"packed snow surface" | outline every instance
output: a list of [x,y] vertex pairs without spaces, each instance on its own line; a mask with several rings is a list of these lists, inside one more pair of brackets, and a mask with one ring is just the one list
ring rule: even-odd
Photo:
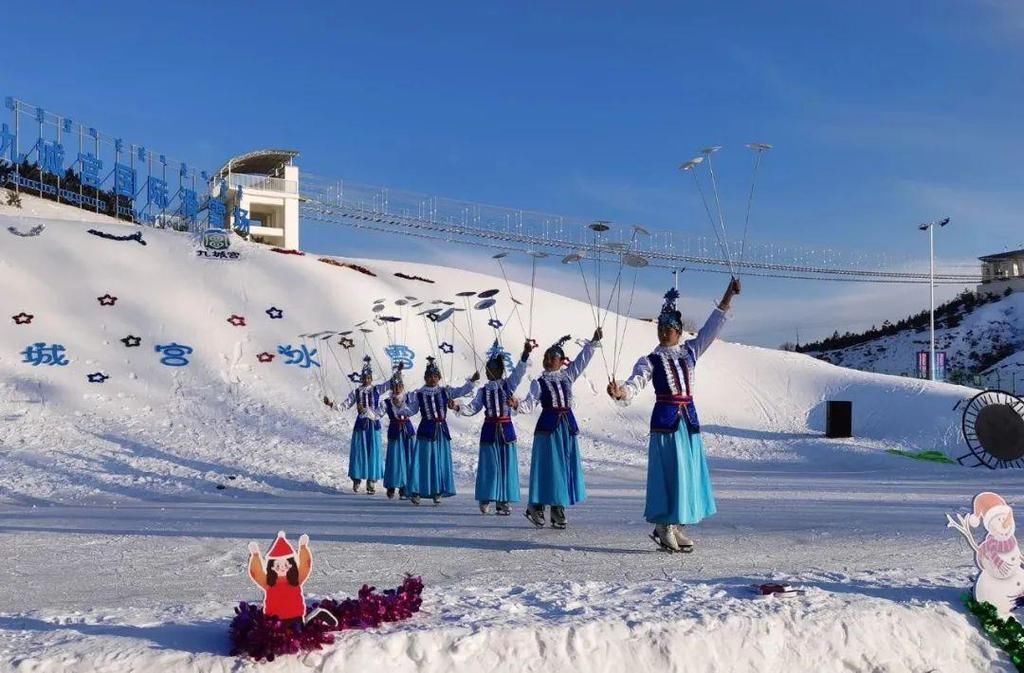
[[[691,556],[655,552],[642,516],[650,390],[628,409],[612,405],[603,391],[611,369],[621,378],[655,344],[651,323],[631,320],[616,364],[613,314],[605,324],[605,346],[575,387],[589,500],[569,511],[569,530],[533,529],[517,509],[509,519],[480,515],[471,497],[480,419],[452,420],[459,495],[434,508],[351,493],[345,472],[352,415],[329,410],[319,399],[344,397],[367,342],[382,366],[384,343],[394,340],[415,351],[415,366],[404,377],[412,388],[438,339],[455,345],[455,358],[440,358],[446,377],[458,384],[477,367],[464,339],[484,352],[494,339],[486,311],[465,310],[437,328],[415,314],[437,299],[462,303],[456,292],[496,289],[504,344],[517,355],[524,336],[503,279],[425,264],[353,259],[376,276],[234,240],[240,260],[199,259],[196,240],[176,232],[141,229],[146,245],[91,236],[89,227],[124,237],[139,227],[70,216],[67,210],[26,197],[31,216],[0,205],[0,538],[7,559],[0,591],[0,671],[336,671],[386,666],[393,671],[672,670],[703,671],[1010,671],[1013,666],[984,640],[958,601],[972,580],[970,549],[945,527],[944,513],[968,506],[974,493],[989,488],[1016,500],[1020,475],[925,463],[885,453],[891,448],[964,454],[955,405],[972,394],[965,388],[839,368],[802,355],[728,343],[728,328],[700,362],[696,392],[720,513],[692,529],[698,548]],[[248,540],[269,544],[278,529],[310,535],[315,561],[306,596],[353,595],[363,583],[391,587],[408,571],[426,580],[424,611],[412,620],[369,632],[349,632],[324,651],[260,665],[227,656],[227,625],[236,601],[260,598],[245,572]],[[532,330],[543,346],[566,333],[585,339],[594,329],[590,306],[538,288]],[[825,401],[853,401],[854,439],[823,438]],[[33,343],[64,345],[67,366],[25,364],[22,352]],[[801,586],[806,594],[784,599],[755,599],[749,585],[774,580]],[[362,321],[375,330],[351,348],[302,334],[351,330]],[[165,367],[155,348],[173,343],[192,347],[187,367]],[[279,347],[318,349],[319,368],[286,364]],[[518,419],[522,478],[528,474],[532,417]],[[384,314],[401,317],[390,336],[372,320],[375,299],[385,299]],[[512,282],[526,322],[530,287]],[[47,228],[36,238],[8,234],[41,223]],[[406,295],[428,303],[416,310],[393,305]],[[25,312],[34,318],[19,326],[9,317]],[[87,374],[108,374],[106,383],[89,383]],[[96,301],[105,294],[118,297],[113,307]],[[397,278],[396,271],[436,282]]]

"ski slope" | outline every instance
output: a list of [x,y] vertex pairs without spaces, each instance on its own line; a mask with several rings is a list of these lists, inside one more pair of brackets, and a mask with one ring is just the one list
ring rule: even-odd
[[[347,330],[372,317],[371,302],[397,299],[454,300],[458,291],[496,289],[505,345],[517,353],[524,338],[503,279],[425,264],[354,259],[377,276],[233,240],[239,261],[197,259],[195,240],[174,232],[142,229],[146,244],[97,238],[87,228],[125,236],[140,229],[26,198],[27,213],[0,206],[0,447],[0,536],[15,576],[0,589],[0,671],[249,670],[226,656],[226,625],[235,602],[258,598],[244,571],[247,540],[268,541],[277,529],[309,533],[317,560],[306,595],[351,595],[365,582],[389,587],[410,571],[428,582],[423,616],[373,633],[346,633],[332,649],[258,669],[334,671],[383,663],[399,671],[506,670],[511,658],[520,670],[618,670],[622,667],[733,670],[849,670],[1011,670],[966,618],[956,599],[969,582],[969,553],[944,527],[943,513],[967,505],[975,491],[999,487],[1012,499],[1021,482],[1016,473],[986,473],[890,456],[885,449],[963,451],[954,405],[971,391],[954,386],[844,369],[801,355],[728,343],[728,329],[701,361],[697,393],[720,513],[694,529],[699,551],[685,558],[653,552],[642,517],[649,390],[629,409],[613,405],[602,392],[612,363],[612,316],[606,324],[606,347],[575,387],[590,499],[569,512],[569,531],[534,530],[520,517],[481,517],[471,497],[479,421],[453,419],[453,445],[460,495],[434,509],[349,493],[345,471],[351,415],[331,411],[318,400],[346,395],[351,364],[343,348],[316,343],[321,369],[258,362],[257,354],[302,345],[301,333]],[[566,332],[583,339],[594,330],[590,306],[538,288],[533,331],[543,347]],[[417,384],[432,343],[424,319],[408,315],[396,328],[417,359],[406,383]],[[824,440],[824,402],[833,398],[854,401],[854,440]],[[655,344],[651,323],[631,321],[617,373],[620,378]],[[809,591],[784,603],[751,599],[745,587],[774,578],[798,582]],[[68,366],[26,365],[20,353],[34,342],[65,345]],[[457,383],[477,366],[460,336],[445,334],[457,352],[441,364]],[[193,347],[188,367],[164,367],[153,347],[174,342]],[[476,350],[483,352],[494,338],[485,312],[473,313]],[[520,419],[522,475],[528,474],[531,418]],[[39,222],[47,226],[38,238],[9,236],[7,226],[26,230]],[[386,338],[377,326],[368,337],[378,359]],[[512,283],[512,294],[528,302],[530,287]],[[32,313],[32,323],[18,326],[7,316]],[[435,280],[433,284],[396,278],[396,272]],[[115,306],[99,306],[97,296],[117,295]],[[111,376],[104,384],[87,382],[94,371]],[[135,349],[119,341],[130,334],[142,339]],[[454,323],[469,338],[465,313]],[[279,321],[264,313],[271,306],[283,310]],[[231,315],[245,316],[246,326],[230,325]],[[638,316],[657,313],[653,305],[638,307]],[[900,641],[877,637],[899,629]]]

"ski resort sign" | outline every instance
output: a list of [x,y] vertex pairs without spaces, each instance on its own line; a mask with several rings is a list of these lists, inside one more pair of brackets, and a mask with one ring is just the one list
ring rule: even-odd
[[198,171],[183,161],[172,159],[165,154],[102,132],[96,128],[11,97],[5,97],[4,106],[11,114],[10,122],[0,122],[0,170],[0,182],[16,190],[28,190],[56,201],[142,223],[177,227],[194,225],[200,219],[200,212],[219,199],[203,198],[210,180],[206,171]]
[[196,256],[201,258],[210,259],[236,260],[240,258],[240,252],[229,250],[230,246],[230,231],[220,228],[209,228],[202,232],[200,242],[200,246],[196,251]]

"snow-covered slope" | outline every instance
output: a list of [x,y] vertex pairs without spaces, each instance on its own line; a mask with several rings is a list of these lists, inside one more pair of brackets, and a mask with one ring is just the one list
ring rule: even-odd
[[[133,241],[111,241],[88,234],[85,223],[49,221],[43,235],[25,239],[2,232],[0,316],[0,397],[6,420],[0,428],[0,442],[17,450],[5,457],[5,494],[68,498],[93,493],[148,497],[210,491],[229,474],[239,475],[235,488],[271,490],[282,477],[340,487],[350,418],[331,413],[319,401],[324,392],[319,377],[327,376],[326,391],[334,398],[349,391],[350,353],[358,367],[363,345],[349,351],[318,341],[320,369],[285,365],[279,354],[272,363],[259,363],[257,354],[303,345],[299,334],[348,329],[373,317],[372,300],[413,296],[423,300],[455,300],[457,291],[499,289],[498,314],[509,323],[503,339],[518,352],[523,337],[502,279],[421,264],[364,261],[377,277],[319,262],[315,256],[280,255],[264,247],[237,242],[238,261],[197,259],[195,241],[179,233],[145,229],[145,247]],[[755,460],[766,457],[729,437],[822,432],[826,399],[853,399],[856,436],[925,449],[957,449],[956,417],[949,410],[965,392],[958,388],[840,369],[805,356],[721,342],[701,362],[699,399],[702,416],[711,435],[727,428],[725,440],[709,443],[715,456]],[[592,461],[643,462],[647,411],[642,403],[622,411],[603,394],[610,348],[590,366],[580,397],[580,417],[596,446],[587,454]],[[539,289],[535,307],[536,338],[545,345],[566,332],[585,338],[594,329],[589,306]],[[421,380],[423,357],[432,350],[426,321],[390,305],[386,312],[407,317],[396,329],[417,355],[409,384]],[[635,359],[653,347],[650,324],[638,322],[630,328],[618,374],[624,376]],[[457,420],[457,466],[467,479],[475,463],[475,421]],[[21,352],[33,342],[66,346],[67,367],[25,364]],[[455,344],[454,377],[459,382],[476,367],[459,336],[442,323],[442,338]],[[174,342],[194,348],[188,367],[165,367],[153,347]],[[485,312],[473,312],[476,346],[483,353],[493,338]],[[376,358],[383,359],[384,331],[378,325],[369,337]],[[139,230],[131,225],[108,224],[103,231],[123,235]],[[436,280],[431,284],[394,277],[395,271]],[[30,324],[17,325],[10,317],[22,312],[35,316]],[[455,316],[455,328],[470,336],[464,313]],[[111,377],[103,384],[88,382],[87,375],[98,371]],[[141,347],[127,348],[120,340],[130,335],[141,337]],[[115,306],[101,306],[96,298],[107,293],[118,298]],[[3,218],[2,224],[28,228],[30,221]],[[245,327],[228,323],[232,314],[246,318]],[[283,319],[271,319],[265,311],[280,307]],[[525,300],[529,288],[513,285],[513,291]]]
[[[93,237],[89,227],[120,236],[141,230],[123,224],[78,221],[48,203],[31,203],[39,219],[0,206],[0,484],[0,540],[13,575],[0,586],[0,671],[256,670],[226,656],[225,631],[234,601],[259,599],[244,573],[246,542],[286,530],[310,533],[318,561],[306,595],[351,594],[365,581],[388,587],[406,571],[424,575],[428,587],[423,615],[379,632],[347,633],[334,648],[260,669],[337,671],[378,666],[411,671],[509,670],[605,670],[662,668],[694,670],[1011,670],[963,615],[956,599],[968,580],[969,553],[944,529],[943,515],[985,488],[1019,492],[1017,473],[993,474],[893,457],[884,449],[936,449],[962,454],[954,404],[971,393],[966,388],[842,369],[803,355],[731,344],[726,333],[701,360],[697,392],[719,507],[719,514],[695,528],[699,551],[684,559],[652,551],[642,513],[649,394],[626,410],[607,401],[605,359],[597,356],[576,388],[589,499],[571,511],[569,531],[534,530],[520,518],[480,517],[471,498],[479,420],[452,421],[460,495],[436,509],[346,493],[345,458],[352,416],[330,411],[319,398],[344,395],[351,365],[344,349],[318,341],[320,369],[257,360],[258,354],[304,343],[300,333],[347,330],[372,317],[372,301],[384,298],[395,315],[394,299],[454,300],[457,291],[495,288],[506,341],[516,352],[523,336],[502,279],[424,264],[358,260],[377,276],[235,241],[240,261],[197,259],[196,242],[179,233],[141,229],[146,244]],[[594,329],[588,305],[538,289],[534,332],[543,345],[568,332],[584,338]],[[823,439],[825,400],[854,401],[854,440]],[[809,594],[785,603],[752,601],[745,586],[772,578],[804,584]],[[417,353],[409,384],[419,381],[431,344],[423,318],[400,322],[401,340]],[[630,325],[618,376],[653,345],[652,326],[638,320]],[[20,353],[33,343],[65,345],[67,366],[30,365]],[[194,348],[188,367],[165,367],[153,347],[174,342]],[[458,334],[441,337],[455,344],[454,379],[471,373],[475,364]],[[479,312],[472,331],[481,352],[494,338]],[[521,419],[520,459],[527,474],[531,419]],[[41,236],[21,238],[5,230],[46,224]],[[370,336],[378,357],[385,335],[377,326]],[[527,302],[530,288],[512,284],[514,295]],[[16,325],[11,315],[33,314],[30,324]],[[86,380],[96,371],[111,376],[104,384]],[[434,283],[397,278],[395,272],[431,279]],[[113,307],[96,301],[105,294],[118,297]],[[120,342],[130,335],[142,339],[138,348]],[[611,318],[605,355],[611,368]],[[231,315],[245,316],[246,326],[229,324]],[[462,313],[455,325],[470,336]],[[905,638],[878,637],[891,628]]]
[[[936,349],[947,353],[947,372],[962,371],[972,373],[988,374],[1008,367],[1015,368],[1014,364],[1024,350],[1024,293],[1015,293],[984,304],[959,311],[959,322],[953,327],[945,327],[945,320],[936,320]],[[853,346],[825,351],[809,351],[808,354],[838,365],[864,371],[911,376],[917,376],[917,352],[929,350],[930,334],[927,327],[913,328],[909,327],[894,334],[875,338]]]

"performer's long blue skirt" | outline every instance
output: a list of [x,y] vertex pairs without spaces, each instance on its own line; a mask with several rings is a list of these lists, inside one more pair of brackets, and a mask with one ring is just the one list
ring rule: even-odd
[[383,482],[386,489],[398,489],[406,487],[409,477],[409,469],[412,462],[412,454],[414,450],[414,437],[409,435],[401,434],[397,438],[388,440],[385,462]]
[[353,430],[350,447],[348,475],[352,479],[375,481],[380,480],[383,475],[383,470],[380,432],[374,429],[366,430]]
[[585,500],[586,494],[579,445],[576,437],[570,433],[567,421],[561,417],[555,430],[550,433],[535,433],[531,461],[529,504],[565,506],[575,505]]
[[520,496],[517,444],[498,441],[480,445],[475,492],[475,499],[480,502],[519,502]]
[[450,440],[441,435],[438,439],[428,440],[420,438],[415,438],[415,446],[409,471],[409,478],[406,488],[408,494],[429,497],[435,496],[450,497],[456,495]]
[[658,524],[692,524],[714,514],[716,509],[707,461],[700,433],[691,433],[686,423],[682,421],[675,433],[650,433],[645,518],[648,522]]

